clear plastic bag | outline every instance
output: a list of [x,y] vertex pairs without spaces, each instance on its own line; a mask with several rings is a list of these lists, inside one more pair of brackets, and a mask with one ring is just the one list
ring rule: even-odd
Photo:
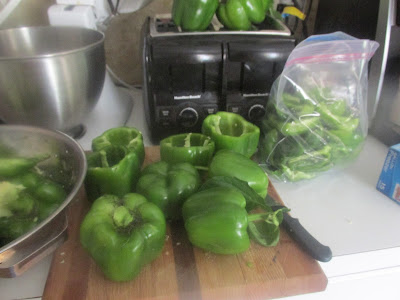
[[368,130],[367,101],[368,63],[378,47],[378,43],[374,41],[357,39],[341,32],[337,32],[330,34],[312,36],[302,42],[292,51],[280,76],[273,84],[268,102],[265,116],[260,124],[261,133],[257,159],[259,164],[271,175],[283,181],[295,181],[312,178],[322,172],[330,169],[335,166],[343,165],[357,157],[363,146]]

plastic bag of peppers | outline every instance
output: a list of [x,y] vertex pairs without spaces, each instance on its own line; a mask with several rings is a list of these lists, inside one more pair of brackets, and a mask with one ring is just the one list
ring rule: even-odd
[[311,36],[296,47],[291,54],[280,77],[274,82],[269,99],[265,116],[260,125],[261,133],[257,159],[261,166],[270,174],[283,181],[295,181],[312,178],[322,172],[354,160],[360,152],[367,134],[368,123],[366,90],[367,82],[368,62],[379,45],[375,41],[360,40],[343,33],[338,32],[332,34]]

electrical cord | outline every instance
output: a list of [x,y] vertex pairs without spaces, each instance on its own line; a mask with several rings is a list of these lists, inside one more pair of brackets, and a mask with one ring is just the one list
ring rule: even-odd
[[112,15],[116,15],[118,12],[118,11],[120,0],[117,0],[115,5],[114,6],[113,0],[107,0],[108,3],[111,11]]
[[[307,21],[312,7],[313,1],[314,0],[309,0],[309,4],[308,7],[306,6],[306,1],[304,3],[301,7],[299,3],[297,0],[293,0],[294,6],[304,13],[305,15],[306,16],[304,20],[302,20],[302,33],[304,37],[304,38],[308,37],[308,30]],[[292,29],[291,29],[293,33],[295,33],[298,27],[299,22],[299,18],[296,17],[295,19],[295,23]],[[307,8],[307,12],[304,12],[305,6]],[[286,22],[285,22],[286,24],[288,23]]]
[[309,5],[307,9],[306,15],[306,19],[303,22],[302,31],[305,38],[308,37],[309,33],[308,30],[308,26],[307,21],[313,5],[313,0],[309,0]]
[[124,81],[119,77],[115,73],[108,64],[107,66],[106,64],[106,68],[110,75],[113,82],[118,86],[123,87],[129,89],[140,89],[142,88],[141,85],[133,85],[129,84]]

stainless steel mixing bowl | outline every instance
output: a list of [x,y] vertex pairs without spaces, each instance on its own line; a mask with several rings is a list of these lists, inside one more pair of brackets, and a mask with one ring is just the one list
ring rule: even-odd
[[72,200],[76,198],[79,193],[84,193],[83,183],[87,169],[87,165],[84,151],[78,143],[67,135],[57,131],[49,130],[42,128],[19,125],[0,125],[0,149],[13,153],[18,156],[29,157],[35,156],[41,154],[50,154],[50,158],[38,164],[37,167],[47,176],[51,177],[55,181],[63,185],[69,195],[64,201],[55,211],[33,229],[10,243],[0,248],[0,277],[14,277],[20,275],[47,255],[53,251],[65,241],[67,237],[67,222],[66,209]]
[[100,96],[103,87],[105,75],[105,65],[104,34],[98,31],[84,28],[72,27],[42,26],[44,27],[29,27],[0,30],[0,119],[9,124],[22,124],[38,126],[67,132],[79,125],[96,104]]

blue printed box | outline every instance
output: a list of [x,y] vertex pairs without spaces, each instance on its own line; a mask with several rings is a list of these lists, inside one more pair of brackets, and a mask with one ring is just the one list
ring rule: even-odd
[[383,166],[376,188],[384,194],[386,195],[400,205],[400,144],[398,144],[390,147]]

